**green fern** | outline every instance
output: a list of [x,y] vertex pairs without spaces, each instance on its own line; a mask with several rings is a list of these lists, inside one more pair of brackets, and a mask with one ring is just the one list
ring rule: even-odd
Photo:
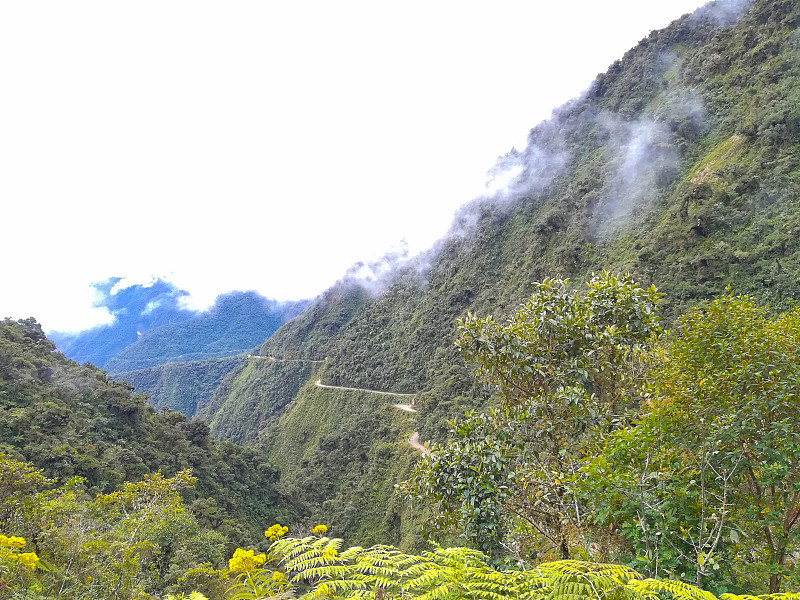
[[380,545],[370,548],[352,547],[340,553],[341,540],[311,537],[302,539],[282,539],[274,543],[269,555],[281,562],[294,583],[305,582],[312,588],[299,600],[310,600],[323,597],[348,599],[387,598],[410,600],[654,600],[670,595],[674,600],[800,600],[800,594],[779,594],[760,596],[724,594],[719,598],[694,586],[677,581],[646,579],[633,569],[620,565],[567,560],[545,563],[526,571],[497,571],[489,566],[487,557],[479,551],[465,548],[436,548],[418,555],[407,554],[391,546]]
[[794,593],[791,592],[787,593],[782,593],[758,595],[750,595],[744,594],[740,595],[725,593],[720,595],[720,600],[800,600],[800,593]]
[[628,585],[635,591],[645,598],[656,598],[659,592],[665,592],[669,594],[676,600],[717,600],[714,595],[697,587],[683,582],[671,580],[644,579],[640,581],[631,581]]

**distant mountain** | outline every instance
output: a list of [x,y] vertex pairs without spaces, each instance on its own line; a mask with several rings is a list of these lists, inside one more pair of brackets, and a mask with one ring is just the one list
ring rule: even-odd
[[264,342],[281,326],[299,314],[307,306],[307,301],[289,302],[279,302],[267,299],[254,292],[232,292],[218,297],[215,304],[210,310],[195,315],[190,319],[153,329],[102,365],[110,374],[144,369],[173,362],[194,361],[231,356],[245,352]]
[[136,285],[115,289],[122,278],[115,277],[94,285],[99,297],[97,305],[107,308],[114,317],[113,323],[77,333],[50,332],[50,337],[56,344],[57,348],[69,358],[81,364],[88,362],[100,367],[126,347],[138,340],[141,335],[159,326],[183,322],[195,316],[196,312],[183,308],[180,303],[181,298],[189,294],[168,282],[157,280],[151,286]]

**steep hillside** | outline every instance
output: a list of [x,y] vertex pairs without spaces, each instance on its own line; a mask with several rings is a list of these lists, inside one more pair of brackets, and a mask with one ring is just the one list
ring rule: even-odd
[[247,360],[245,354],[228,358],[208,359],[203,361],[173,362],[145,369],[113,374],[113,380],[127,382],[138,392],[148,394],[151,404],[157,408],[165,407],[180,412],[188,417],[194,416],[198,409],[208,402],[227,374],[241,365]]
[[[398,465],[408,453],[393,431],[372,435],[370,450],[325,444],[324,439],[351,439],[348,402],[361,402],[361,421],[390,423],[383,409],[338,391],[315,388],[312,381],[378,390],[419,393],[418,414],[399,428],[419,431],[424,439],[443,439],[447,420],[486,400],[484,389],[476,389],[452,346],[457,318],[468,313],[506,315],[531,293],[533,282],[557,275],[572,277],[575,285],[601,269],[628,270],[644,284],[655,283],[665,294],[667,319],[731,286],[735,292],[749,293],[782,309],[800,297],[800,238],[796,235],[800,221],[800,5],[790,0],[759,0],[751,6],[741,1],[715,2],[647,37],[595,80],[584,96],[555,111],[551,119],[531,130],[526,148],[499,159],[496,170],[516,174],[507,191],[469,203],[459,212],[448,237],[428,254],[398,270],[392,282],[380,295],[348,301],[340,290],[330,293],[267,341],[259,352],[265,356],[326,359],[318,374],[309,377],[294,402],[255,397],[253,390],[270,387],[271,371],[253,369],[217,395],[204,414],[215,433],[233,435],[222,414],[253,404],[267,428],[238,438],[253,444],[257,438],[284,467],[282,487],[319,499],[305,473],[326,472],[330,480],[325,511],[317,507],[314,514],[340,516],[340,506],[358,506],[364,521],[378,524],[388,509],[384,500],[359,505],[360,498],[374,492],[345,474],[358,463],[362,471],[379,470],[387,452]],[[287,452],[304,457],[300,463],[284,459]],[[340,468],[326,461],[335,448]],[[263,415],[274,409],[283,411],[279,419]],[[400,541],[397,529],[385,540]],[[315,407],[339,407],[322,413]],[[348,523],[345,538],[356,531]],[[324,437],[313,433],[327,427]],[[334,420],[321,426],[317,419]]]
[[125,481],[136,481],[159,470],[167,476],[190,467],[198,480],[196,488],[187,493],[186,499],[199,519],[226,534],[233,543],[249,543],[263,538],[264,523],[293,516],[289,504],[274,488],[279,473],[267,463],[264,454],[213,439],[205,423],[191,421],[179,413],[166,410],[156,412],[143,395],[133,395],[128,385],[110,380],[103,371],[91,366],[81,366],[59,354],[33,319],[15,321],[7,319],[0,322],[0,451],[16,459],[31,462],[48,476],[64,481],[76,475],[84,478],[86,489],[93,494],[113,491]]
[[[202,407],[197,416],[201,419],[207,419],[212,428],[223,433],[221,437],[239,443],[253,444],[262,430],[289,404],[303,385],[310,377],[319,363],[304,359],[275,359],[271,357],[251,356],[246,361],[228,373],[206,406]],[[227,398],[236,397],[245,401],[239,403],[228,403]],[[224,410],[220,410],[220,403],[225,403]]]
[[418,532],[401,530],[402,516],[407,512],[399,498],[395,496],[395,485],[407,478],[410,468],[419,452],[409,445],[408,438],[413,428],[415,414],[395,407],[399,398],[370,392],[321,388],[310,380],[297,394],[292,405],[274,426],[264,431],[261,442],[280,469],[294,475],[283,482],[283,491],[308,513],[313,521],[330,523],[333,531],[358,538],[366,545],[380,543],[390,539],[412,544],[419,540]]
[[370,298],[365,290],[352,281],[344,279],[321,295],[300,315],[292,321],[292,326],[279,329],[258,351],[259,357],[250,357],[247,363],[229,373],[211,399],[198,413],[198,418],[207,421],[220,437],[251,445],[255,444],[261,432],[292,400],[306,381],[317,373],[337,335]]
[[163,326],[149,332],[105,363],[103,367],[111,373],[119,373],[147,368],[171,362],[194,361],[235,355],[250,350],[270,336],[282,325],[300,313],[308,305],[306,301],[282,303],[267,299],[254,292],[232,292],[219,297],[211,309],[183,322]]

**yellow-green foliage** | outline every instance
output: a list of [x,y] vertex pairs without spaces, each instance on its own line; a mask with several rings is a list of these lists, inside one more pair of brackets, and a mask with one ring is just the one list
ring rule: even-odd
[[[668,580],[648,579],[627,566],[568,560],[545,563],[531,569],[498,571],[488,565],[488,558],[479,551],[466,548],[437,548],[419,555],[406,554],[391,546],[379,545],[369,548],[353,547],[340,552],[342,540],[321,537],[279,539],[272,546],[269,555],[279,562],[291,577],[291,582],[308,591],[299,598],[305,600],[325,597],[346,598],[403,598],[411,600],[463,599],[516,600],[655,600],[659,598],[672,598],[676,600],[718,600],[713,594],[686,583]],[[722,594],[720,600],[798,600],[799,594],[748,596]]]
[[[126,600],[133,597],[144,598],[151,594],[164,592],[185,573],[200,566],[221,562],[225,538],[217,533],[204,530],[182,503],[180,492],[195,484],[195,480],[188,469],[169,479],[157,472],[138,482],[124,484],[120,490],[93,498],[80,490],[80,481],[72,480],[59,487],[30,464],[18,462],[0,453],[0,598],[59,598],[63,600]],[[23,552],[27,539],[36,552]]]
[[709,182],[719,184],[724,183],[719,170],[732,162],[737,155],[741,150],[744,140],[741,135],[735,134],[720,143],[705,157],[700,161],[691,173],[689,177],[692,183],[699,184]]

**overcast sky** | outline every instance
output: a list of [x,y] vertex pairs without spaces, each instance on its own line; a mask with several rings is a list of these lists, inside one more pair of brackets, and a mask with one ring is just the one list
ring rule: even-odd
[[700,0],[446,1],[181,1],[55,1],[0,3],[0,250],[4,259],[0,286],[0,317],[36,317],[47,330],[81,330],[109,319],[108,312],[93,307],[92,282],[118,275],[133,283],[160,276],[191,292],[196,307],[208,306],[220,292],[249,288],[275,299],[312,298],[341,277],[352,263],[407,245],[412,254],[425,249],[446,232],[456,208],[485,191],[486,174],[498,156],[524,144],[528,131],[556,107],[585,90],[594,77],[649,33],[703,4]]

